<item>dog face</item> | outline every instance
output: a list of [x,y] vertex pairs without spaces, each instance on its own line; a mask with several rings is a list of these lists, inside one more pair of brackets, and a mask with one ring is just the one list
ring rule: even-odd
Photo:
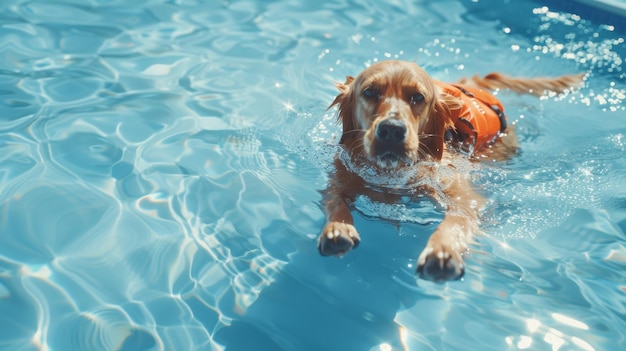
[[440,160],[443,149],[443,134],[451,122],[448,117],[449,107],[427,73],[416,64],[402,61],[383,61],[372,65],[359,74],[355,79],[348,77],[345,84],[336,84],[341,92],[330,106],[339,105],[339,118],[343,123],[342,143],[362,155],[380,168],[388,169],[411,165],[421,160],[429,159]]

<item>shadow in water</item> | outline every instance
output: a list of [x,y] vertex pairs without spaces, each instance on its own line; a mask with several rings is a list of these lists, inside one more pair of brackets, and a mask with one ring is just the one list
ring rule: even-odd
[[360,229],[363,241],[358,248],[341,259],[319,256],[314,240],[302,241],[297,246],[297,251],[289,256],[291,260],[273,283],[262,291],[258,298],[239,319],[215,333],[215,340],[218,344],[225,345],[227,350],[363,350],[391,348],[402,349],[400,327],[394,320],[397,312],[404,307],[412,306],[420,299],[433,299],[417,287],[414,272],[416,259],[433,228],[411,224],[402,224],[398,233],[397,227],[380,220],[371,221],[362,216],[355,216],[356,226]]

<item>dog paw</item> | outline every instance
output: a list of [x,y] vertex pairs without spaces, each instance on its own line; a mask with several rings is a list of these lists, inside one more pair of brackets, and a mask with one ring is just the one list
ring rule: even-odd
[[428,245],[421,254],[418,260],[418,265],[417,272],[420,278],[437,282],[454,280],[459,279],[464,275],[464,261],[461,253],[449,247],[441,246],[434,248]]
[[318,240],[318,251],[324,256],[342,256],[352,249],[357,247],[361,241],[358,233],[353,225],[340,222],[331,222],[326,225]]

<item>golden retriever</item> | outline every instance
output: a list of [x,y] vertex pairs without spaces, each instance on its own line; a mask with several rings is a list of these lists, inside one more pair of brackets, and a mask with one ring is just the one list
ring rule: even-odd
[[446,209],[443,219],[427,242],[417,261],[417,273],[424,279],[436,281],[459,279],[464,273],[464,254],[468,251],[474,235],[479,232],[479,214],[486,201],[474,189],[466,177],[451,164],[452,157],[488,157],[492,159],[504,159],[514,154],[518,146],[513,130],[507,123],[501,102],[485,90],[509,89],[518,93],[541,95],[548,91],[561,93],[582,83],[583,75],[573,75],[556,78],[513,78],[493,73],[482,78],[476,77],[453,84],[447,84],[434,80],[415,63],[392,60],[371,64],[355,78],[348,76],[345,83],[335,83],[340,92],[329,107],[338,106],[338,118],[344,126],[340,142],[344,151],[335,160],[335,171],[324,194],[324,206],[328,221],[318,238],[318,250],[323,255],[342,256],[359,245],[361,239],[351,215],[352,204],[359,195],[366,195],[373,201],[392,203],[404,198],[430,197]]

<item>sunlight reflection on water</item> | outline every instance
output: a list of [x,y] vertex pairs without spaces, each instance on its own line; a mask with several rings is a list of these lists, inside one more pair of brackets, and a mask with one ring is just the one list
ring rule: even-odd
[[[609,350],[624,337],[624,282],[626,203],[624,189],[624,40],[614,26],[595,24],[577,15],[524,3],[488,7],[482,2],[226,2],[182,1],[98,2],[13,0],[0,10],[0,76],[0,288],[0,350],[263,350],[550,349]],[[416,60],[438,79],[448,80],[496,69],[518,75],[551,75],[585,71],[589,75],[583,89],[538,100],[499,92],[522,141],[522,154],[507,163],[464,168],[492,203],[484,220],[487,233],[470,255],[465,281],[440,285],[414,280],[416,254],[442,215],[431,203],[383,205],[362,197],[356,204],[364,244],[341,260],[318,257],[314,240],[324,221],[319,202],[334,158],[339,130],[333,111],[326,111],[336,92],[331,83],[359,72],[366,64],[390,58]]]

